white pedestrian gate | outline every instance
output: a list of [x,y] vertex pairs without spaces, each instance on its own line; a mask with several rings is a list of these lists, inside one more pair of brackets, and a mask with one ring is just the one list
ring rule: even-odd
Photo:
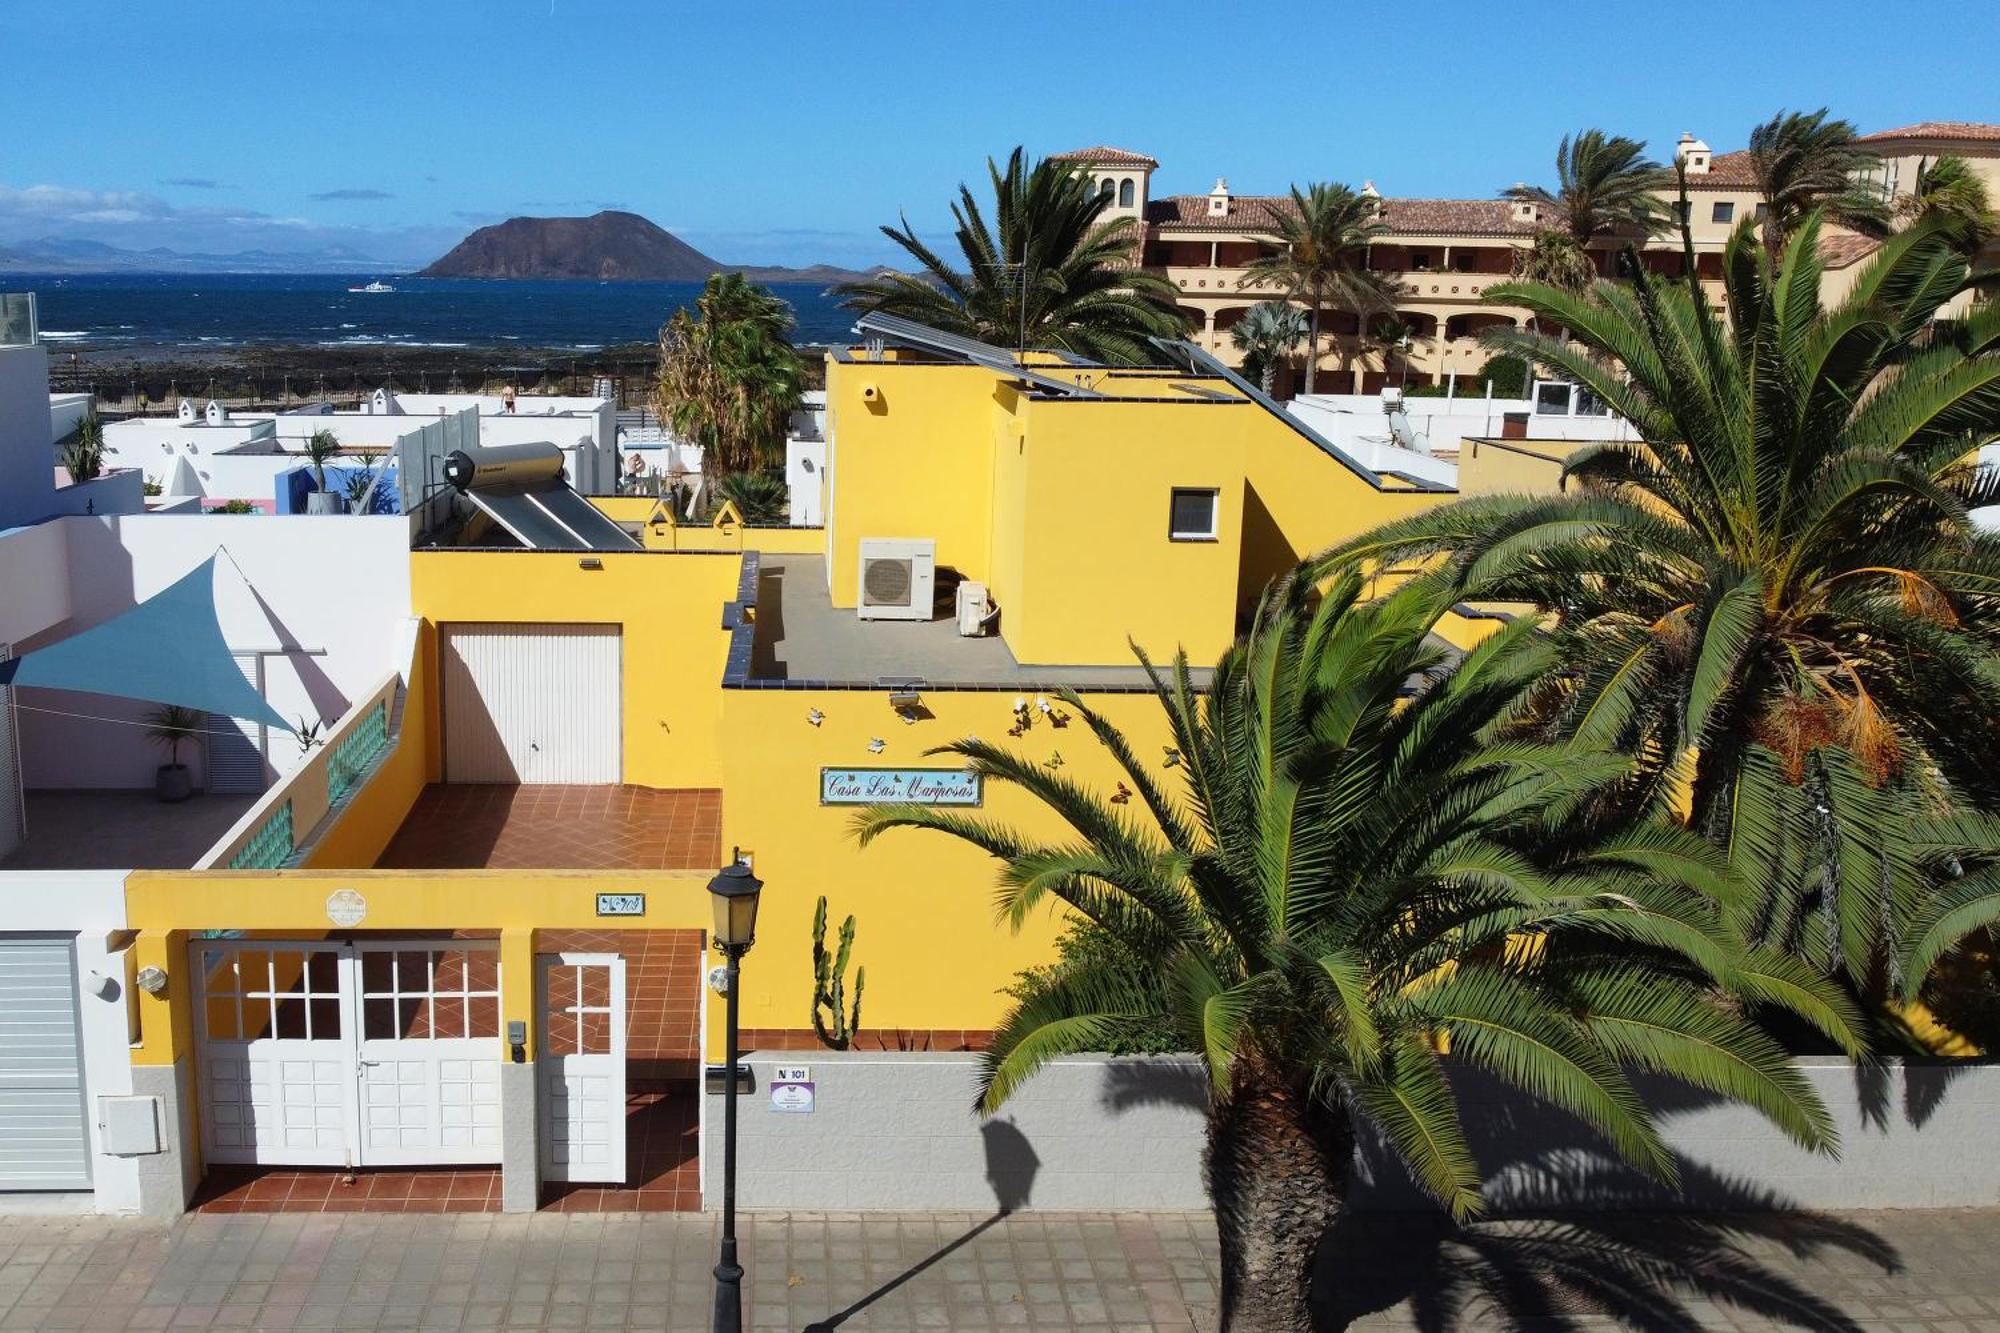
[[208,1162],[345,1166],[498,1163],[501,1151],[499,1072],[502,1055],[498,955],[490,941],[340,942],[203,941],[193,944],[200,987],[197,1005],[203,1138]]
[[0,938],[0,1190],[56,1190],[89,1188],[91,1180],[74,952],[71,939]]
[[540,1168],[545,1179],[566,1182],[624,1182],[627,1172],[625,1119],[626,1109],[625,963],[618,955],[564,953],[539,957],[539,1011],[543,1018],[538,1065],[541,1081]]
[[445,624],[440,631],[445,781],[452,783],[535,784],[615,784],[622,780],[621,739],[622,724],[621,629],[614,624]]

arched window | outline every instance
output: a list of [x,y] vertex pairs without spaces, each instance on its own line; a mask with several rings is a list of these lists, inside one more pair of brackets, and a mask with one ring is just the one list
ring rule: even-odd
[[1132,179],[1127,178],[1119,185],[1118,202],[1120,207],[1131,208],[1135,203],[1135,185]]
[[1107,177],[1101,179],[1099,191],[1100,195],[1108,199],[1114,196],[1115,184],[1113,178]]

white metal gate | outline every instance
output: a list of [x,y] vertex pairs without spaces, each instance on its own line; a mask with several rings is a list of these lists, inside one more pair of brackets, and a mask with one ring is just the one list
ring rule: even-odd
[[0,1190],[55,1190],[88,1188],[91,1182],[74,949],[70,939],[0,938]]
[[543,1016],[538,1060],[542,1122],[539,1128],[542,1176],[550,1181],[623,1183],[626,1176],[626,1027],[625,964],[619,956],[606,954],[566,953],[539,957],[538,1012]]
[[452,783],[609,784],[621,781],[622,682],[620,626],[575,624],[465,624],[442,625],[440,632],[445,780]]
[[209,1162],[341,1166],[497,1163],[500,1158],[499,1064],[502,1058],[498,956],[492,943],[471,941],[367,942],[201,941],[192,946],[197,955],[200,1086],[205,1156]]

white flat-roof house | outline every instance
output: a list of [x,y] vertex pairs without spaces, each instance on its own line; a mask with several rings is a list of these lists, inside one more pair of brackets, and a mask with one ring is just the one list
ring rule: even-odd
[[[136,868],[191,868],[213,854],[274,782],[308,762],[308,751],[288,727],[332,737],[355,714],[391,695],[410,663],[408,519],[144,513],[137,470],[111,471],[90,482],[60,485],[50,445],[56,431],[46,352],[36,334],[32,297],[0,293],[0,661],[10,661],[112,622],[142,606],[182,605],[163,595],[178,587],[199,593],[190,610],[170,610],[147,643],[220,634],[223,657],[287,728],[210,713],[191,713],[172,754],[153,738],[159,705],[132,698],[0,679],[0,1051],[0,1211],[179,1212],[195,1165],[174,1147],[189,1137],[167,1109],[189,1104],[130,1061],[140,984],[125,913],[125,877]],[[210,448],[272,438],[268,418],[248,423],[170,421],[206,464]],[[194,794],[170,802],[159,771],[170,758],[181,763]],[[137,643],[114,666],[147,656]]]
[[106,424],[106,465],[138,469],[166,497],[194,497],[215,503],[241,499],[261,508],[278,508],[279,477],[299,469],[308,439],[321,430],[332,431],[347,454],[381,458],[392,454],[401,440],[431,420],[475,409],[484,445],[552,443],[562,450],[573,487],[586,495],[615,493],[617,473],[615,404],[606,398],[523,397],[511,403],[499,396],[471,394],[401,394],[378,388],[359,411],[338,411],[325,402],[281,412],[236,412],[215,400],[200,406],[184,398],[169,416],[131,418]]

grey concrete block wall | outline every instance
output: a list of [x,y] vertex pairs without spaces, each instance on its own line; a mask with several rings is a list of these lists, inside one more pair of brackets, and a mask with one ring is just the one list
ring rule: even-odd
[[[1032,1079],[995,1120],[982,1120],[972,1109],[978,1062],[963,1054],[821,1053],[748,1058],[756,1084],[740,1104],[738,1200],[743,1207],[820,1210],[1025,1208],[1059,1210],[1199,1209],[1208,1206],[1201,1175],[1205,1094],[1199,1070],[1189,1061],[1079,1057],[1056,1062]],[[1467,1070],[1454,1078],[1469,1136],[1489,1179],[1489,1200],[1497,1212],[1639,1208],[1827,1209],[2000,1206],[2000,1156],[1989,1149],[2000,1120],[2000,1064],[1887,1064],[1861,1070],[1836,1057],[1797,1062],[1826,1105],[1842,1139],[1839,1159],[1800,1149],[1754,1111],[1660,1079],[1640,1083],[1680,1164],[1681,1191],[1669,1194],[1613,1160],[1576,1121]],[[1385,1212],[1429,1207],[1402,1167],[1375,1137],[1364,1132],[1357,1162],[1356,1205]],[[774,1112],[768,1094],[773,1067],[804,1064],[813,1072],[818,1104],[811,1115]],[[704,1156],[705,1201],[712,1209],[721,1203],[721,1109],[719,1095],[709,1095]]]
[[132,1088],[135,1095],[156,1097],[159,1102],[161,1152],[136,1157],[139,1192],[138,1205],[140,1215],[151,1218],[171,1218],[183,1212],[200,1182],[196,1143],[194,1072],[188,1060],[179,1058],[171,1066],[137,1065],[132,1066]]
[[[1186,1061],[1084,1058],[1056,1061],[1017,1093],[1001,1116],[985,1120],[974,1111],[977,1059],[962,1054],[818,1052],[746,1059],[755,1083],[739,1105],[738,1200],[741,1207],[846,1210],[944,1209],[1181,1210],[1207,1207],[1201,1176],[1203,1095],[1199,1072]],[[816,1108],[810,1115],[772,1111],[769,1090],[772,1071],[778,1065],[809,1065],[816,1085]],[[720,1095],[708,1096],[704,1169],[706,1206],[720,1207],[722,1158]]]

